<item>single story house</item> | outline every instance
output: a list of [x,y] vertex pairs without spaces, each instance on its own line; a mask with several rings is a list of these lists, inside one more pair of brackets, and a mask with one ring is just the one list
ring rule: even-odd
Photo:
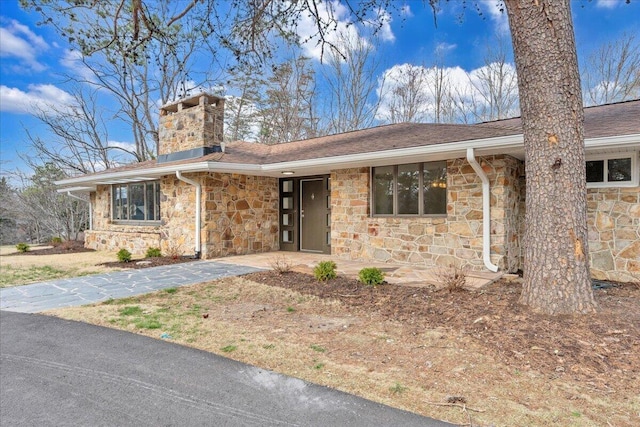
[[[424,266],[443,265],[514,272],[522,268],[525,186],[523,137],[519,118],[470,125],[405,123],[388,125],[271,146],[245,142],[222,143],[224,100],[204,93],[160,108],[158,159],[58,181],[59,191],[90,194],[92,216],[90,229],[84,234],[87,248],[111,250],[126,248],[135,253],[144,253],[148,247],[159,247],[165,252],[208,258],[273,251],[305,251],[330,254],[338,258],[384,261]],[[585,143],[587,160],[589,240],[592,274],[595,278],[624,281],[640,281],[640,100],[585,108]]]

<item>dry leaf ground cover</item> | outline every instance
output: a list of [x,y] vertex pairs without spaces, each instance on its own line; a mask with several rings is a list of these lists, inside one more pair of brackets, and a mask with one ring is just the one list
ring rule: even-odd
[[633,426],[640,425],[640,289],[634,283],[595,291],[601,312],[591,317],[551,317],[534,314],[516,303],[521,285],[503,280],[481,291],[450,292],[430,288],[384,285],[372,289],[344,276],[321,284],[309,275],[293,272],[280,275],[273,272],[264,272],[84,307],[54,311],[53,315],[118,328],[203,349],[248,363],[349,392],[396,407],[455,423],[478,426]]

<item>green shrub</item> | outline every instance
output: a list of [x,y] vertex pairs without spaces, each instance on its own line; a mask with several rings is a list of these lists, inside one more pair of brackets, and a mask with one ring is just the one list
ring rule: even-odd
[[51,239],[50,244],[55,247],[56,247],[62,244],[63,242],[62,238],[60,237],[54,237],[52,238]]
[[366,285],[371,286],[376,286],[382,284],[384,280],[384,273],[380,269],[375,267],[369,268],[364,268],[360,270],[358,275],[360,282]]
[[27,252],[30,250],[30,246],[28,244],[24,243],[19,243],[16,245],[16,249],[20,252],[22,253]]
[[162,255],[160,248],[154,247],[149,247],[146,252],[145,257],[148,258],[157,257],[161,257]]
[[318,281],[325,281],[333,279],[337,277],[336,268],[338,267],[334,261],[320,261],[313,271],[315,276]]
[[127,249],[123,248],[118,251],[117,256],[117,257],[120,262],[130,262],[132,257],[132,255]]

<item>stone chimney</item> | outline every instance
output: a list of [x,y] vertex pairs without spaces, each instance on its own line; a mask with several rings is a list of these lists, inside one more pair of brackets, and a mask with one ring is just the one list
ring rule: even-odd
[[160,109],[158,163],[168,162],[200,157],[215,152],[222,152],[224,107],[224,99],[204,93],[195,96],[183,99],[171,104],[166,105]]

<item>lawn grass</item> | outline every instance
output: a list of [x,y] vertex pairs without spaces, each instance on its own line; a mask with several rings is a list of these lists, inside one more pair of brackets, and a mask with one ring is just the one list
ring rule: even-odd
[[53,267],[48,265],[42,266],[20,267],[14,267],[6,265],[0,265],[0,288],[4,288],[14,286],[18,286],[31,283],[35,283],[43,281],[65,278],[76,277],[84,275],[91,274],[91,272],[81,272],[74,268],[70,269],[62,269]]

